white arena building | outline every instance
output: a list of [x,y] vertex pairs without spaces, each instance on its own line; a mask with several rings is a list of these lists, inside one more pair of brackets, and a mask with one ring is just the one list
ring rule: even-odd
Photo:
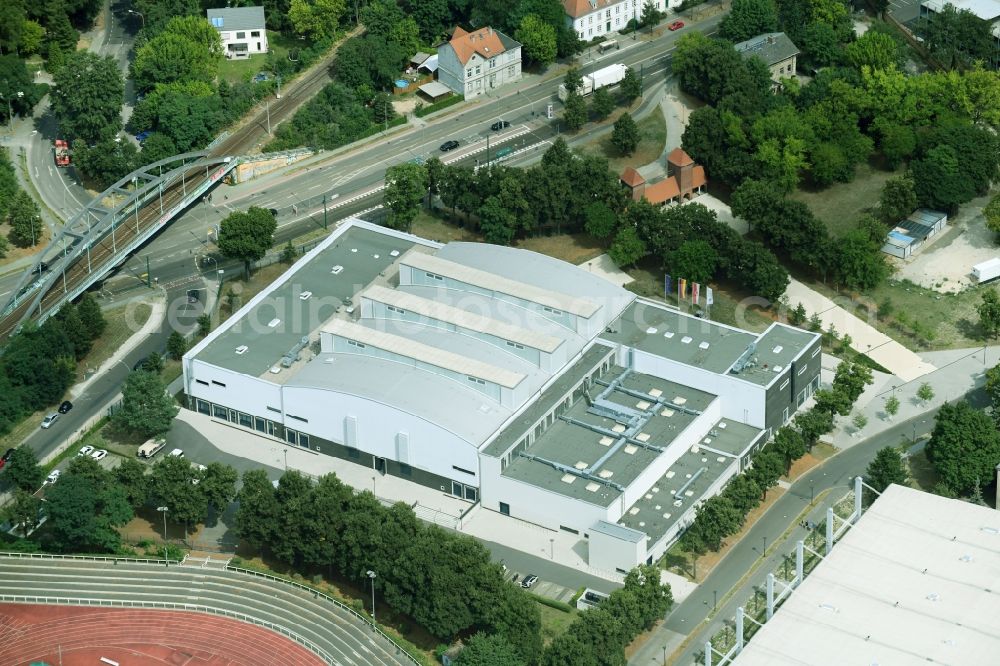
[[184,382],[190,408],[248,431],[246,447],[267,446],[275,439],[437,489],[515,519],[577,534],[587,539],[591,567],[622,571],[659,557],[692,519],[697,502],[719,491],[730,477],[746,468],[755,452],[819,386],[820,336],[777,323],[759,335],[701,319],[644,299],[576,266],[529,251],[478,243],[441,244],[353,219],[339,228],[184,356]]

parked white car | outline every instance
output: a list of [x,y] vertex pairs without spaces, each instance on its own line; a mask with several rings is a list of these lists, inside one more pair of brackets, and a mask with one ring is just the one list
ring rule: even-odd
[[45,483],[49,484],[53,484],[57,481],[61,474],[60,470],[56,469],[51,472],[47,477]]
[[94,451],[94,447],[89,445],[83,447],[78,451],[77,456],[81,457],[90,455]]
[[90,457],[95,460],[99,461],[106,457],[108,453],[106,450],[99,449],[90,453]]

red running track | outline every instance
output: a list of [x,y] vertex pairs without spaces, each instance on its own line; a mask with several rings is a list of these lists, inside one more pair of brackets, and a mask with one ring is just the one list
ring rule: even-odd
[[324,663],[318,656],[276,632],[228,618],[194,612],[145,609],[119,609],[40,605],[0,604],[0,663],[4,666],[26,666],[36,660],[56,665],[66,666],[93,666],[102,656],[126,666],[148,665],[193,666],[316,666]]

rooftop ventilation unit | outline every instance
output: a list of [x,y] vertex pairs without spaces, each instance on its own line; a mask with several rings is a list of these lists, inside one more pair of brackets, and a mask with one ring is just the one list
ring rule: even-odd
[[267,325],[271,328],[275,328],[280,325],[281,321],[279,318],[275,318],[271,320],[270,320]]
[[298,343],[294,346],[282,357],[281,366],[288,369],[295,361],[299,360],[301,350],[308,346],[309,342],[308,336],[303,336]]
[[241,355],[247,352],[249,348],[248,347],[247,345],[239,345],[235,350],[236,355]]
[[733,374],[738,374],[746,368],[751,366],[756,349],[756,343],[751,342],[733,365],[730,372]]

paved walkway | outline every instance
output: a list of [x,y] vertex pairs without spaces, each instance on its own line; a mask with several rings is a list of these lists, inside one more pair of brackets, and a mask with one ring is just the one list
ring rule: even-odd
[[89,378],[70,387],[69,394],[73,399],[85,392],[92,382],[114,365],[120,362],[143,341],[163,324],[167,310],[165,294],[160,293],[155,301],[151,302],[145,297],[136,300],[132,303],[146,302],[150,304],[151,308],[150,316],[140,329],[135,332],[117,349],[113,355],[103,362]]
[[[834,431],[824,438],[839,449],[849,448],[902,422],[919,417],[947,402],[956,400],[972,389],[984,385],[984,371],[1000,363],[1000,346],[923,353],[921,363],[937,365],[934,370],[909,381],[881,373],[874,373],[874,382],[859,398],[850,416],[837,418]],[[890,417],[885,410],[885,400],[894,395],[900,402],[899,411],[894,417]],[[924,382],[930,384],[935,396],[926,402],[920,400],[915,394]],[[856,413],[863,413],[868,419],[866,426],[859,431],[850,423]]]
[[[858,351],[864,353],[904,381],[912,381],[935,370],[933,365],[891,338],[882,333],[855,314],[836,302],[792,278],[785,293],[790,308],[794,308],[800,303],[804,306],[808,317],[818,313],[825,331],[832,325],[840,336],[848,333],[853,341],[852,347]],[[869,311],[867,307],[850,303],[844,303],[860,315],[868,316]]]

